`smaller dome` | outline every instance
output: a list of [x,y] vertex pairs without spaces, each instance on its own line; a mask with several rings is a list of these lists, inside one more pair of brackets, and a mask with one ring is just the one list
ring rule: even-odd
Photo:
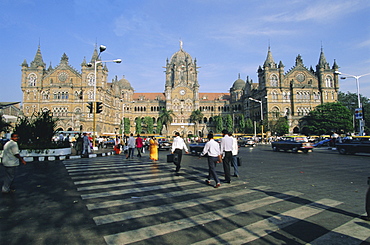
[[237,90],[244,89],[246,84],[247,83],[243,80],[239,78],[233,83],[232,89]]
[[127,79],[124,78],[124,75],[117,83],[117,84],[121,90],[124,89],[133,90],[133,89],[130,83]]

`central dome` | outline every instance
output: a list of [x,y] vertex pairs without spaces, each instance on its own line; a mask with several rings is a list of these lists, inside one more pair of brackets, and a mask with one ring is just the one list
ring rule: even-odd
[[176,52],[176,53],[172,55],[170,62],[173,63],[181,63],[186,61],[186,63],[192,63],[192,58],[189,53],[188,53],[182,49]]

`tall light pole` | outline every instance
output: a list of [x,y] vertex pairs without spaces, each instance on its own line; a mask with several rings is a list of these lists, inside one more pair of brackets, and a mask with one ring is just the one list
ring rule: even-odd
[[[370,75],[370,73],[365,74],[356,76],[357,75],[353,75],[342,73],[338,71],[337,70],[336,74],[343,75],[344,75],[341,79],[351,78],[355,78],[356,81],[357,91],[358,109],[363,110],[362,105],[360,98],[360,91],[359,78],[363,77],[364,76]],[[362,136],[364,135],[364,124],[363,113],[360,118],[359,116],[359,135]]]
[[106,46],[102,45],[99,48],[99,53],[94,62],[94,83],[93,102],[93,148],[95,149],[96,144],[95,140],[96,136],[96,120],[97,106],[96,97],[97,79],[97,65],[104,62],[104,63],[111,62],[116,63],[120,63],[123,61],[120,59],[110,60],[104,61],[98,60],[101,53],[105,51],[106,50]]
[[260,103],[260,107],[261,113],[260,111],[261,115],[260,113],[261,117],[261,130],[262,142],[263,140],[263,109],[262,100],[259,100],[249,97],[249,100],[256,101],[254,102]]

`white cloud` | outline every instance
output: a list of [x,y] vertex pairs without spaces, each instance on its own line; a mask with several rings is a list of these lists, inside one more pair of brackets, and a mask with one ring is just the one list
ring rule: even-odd
[[262,18],[264,21],[271,22],[290,22],[313,21],[322,22],[335,19],[339,17],[359,10],[359,9],[364,7],[360,0],[356,1],[317,1],[316,3],[312,3],[312,1],[303,1],[295,5],[290,5],[290,9],[286,11],[273,15],[267,15]]

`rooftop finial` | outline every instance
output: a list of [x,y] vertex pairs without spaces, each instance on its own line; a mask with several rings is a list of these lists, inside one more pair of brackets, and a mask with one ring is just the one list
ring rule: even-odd
[[183,42],[180,38],[179,43],[180,41],[180,50],[184,49],[183,48]]

